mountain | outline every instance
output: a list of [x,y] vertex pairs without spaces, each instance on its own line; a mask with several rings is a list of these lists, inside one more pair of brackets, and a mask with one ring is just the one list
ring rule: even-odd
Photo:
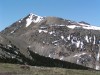
[[[35,62],[39,64],[36,65],[40,65],[39,63],[41,63],[45,66],[43,63],[48,63],[44,61],[44,60],[48,60],[53,61],[57,63],[56,61],[63,62],[69,62],[78,65],[80,65],[98,70],[100,70],[100,27],[93,26],[88,23],[84,22],[85,21],[77,22],[57,17],[51,17],[53,16],[47,17],[42,17],[35,14],[30,13],[29,15],[24,18],[17,21],[8,27],[1,31],[0,36],[0,50],[1,50],[0,54],[0,58],[5,59],[12,58],[12,61],[8,61],[10,62],[14,61],[18,63],[24,64],[28,64],[32,65],[33,62],[35,66],[34,59],[35,60],[36,60]],[[36,58],[34,57],[36,56],[38,57],[39,54],[40,58]],[[41,61],[37,59],[41,58],[41,60],[43,56],[43,60],[42,59]],[[60,65],[59,63],[57,66]],[[5,60],[4,60],[4,61],[8,62]],[[50,66],[49,63],[48,65]]]

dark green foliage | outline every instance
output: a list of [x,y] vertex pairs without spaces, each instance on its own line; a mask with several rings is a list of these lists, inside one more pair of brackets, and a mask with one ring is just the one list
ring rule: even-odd
[[35,65],[40,66],[54,67],[59,67],[71,69],[82,69],[83,70],[90,69],[90,68],[79,65],[72,63],[64,61],[61,61],[57,59],[53,59],[48,57],[41,56],[37,54],[36,54],[30,50],[29,49],[30,55],[31,55],[33,59],[36,63]]

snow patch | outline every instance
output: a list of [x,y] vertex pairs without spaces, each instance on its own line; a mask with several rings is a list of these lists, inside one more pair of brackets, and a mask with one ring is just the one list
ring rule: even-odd
[[49,32],[50,35],[56,32],[54,31]]
[[82,27],[83,29],[94,30],[100,30],[100,27],[87,25],[88,24],[77,23],[80,25],[69,25],[66,27],[73,29],[77,27]]
[[87,27],[83,27],[84,29],[88,29],[91,30],[89,29],[94,30],[100,30],[100,27],[93,26],[89,26]]
[[79,27],[81,26],[71,25],[66,26],[71,29],[73,29],[77,27]]
[[87,53],[80,53],[82,54],[77,54],[72,57],[80,57],[81,55],[85,55]]
[[66,42],[68,41],[63,37],[65,36],[61,36],[61,39],[65,41]]
[[42,42],[45,43],[45,41]]
[[20,23],[21,23],[21,21],[17,21]]
[[77,59],[77,64],[79,64],[79,59]]
[[66,38],[69,40],[70,40],[70,35]]
[[48,27],[42,26],[41,25],[40,29],[46,29]]
[[17,54],[19,53],[17,51],[13,51]]
[[77,37],[73,37],[72,41],[71,39],[72,44],[75,44],[77,48],[79,48],[81,43],[78,39],[77,41]]
[[80,48],[82,49],[84,44],[83,43],[82,41],[80,44]]
[[7,45],[9,47],[13,47],[11,45]]
[[43,32],[45,33],[49,32],[46,30],[38,30],[39,33]]
[[87,42],[88,44],[89,42],[89,40],[87,35],[86,34],[85,39]]
[[9,33],[14,33],[16,31],[12,31]]
[[98,51],[97,57],[97,61],[99,61],[99,58],[100,56]]
[[23,19],[21,19],[17,22],[21,23]]
[[57,43],[59,41],[55,40],[57,41],[53,41],[52,43]]
[[77,41],[76,46],[78,49],[80,46],[80,41]]
[[34,23],[38,23],[43,20],[43,17],[39,16],[38,15],[36,20],[33,20]]
[[94,35],[94,39],[93,44],[97,43],[96,42],[96,37]]
[[60,56],[60,60],[63,60],[64,59],[63,55],[61,58]]
[[100,68],[97,64],[96,66],[96,70],[100,70],[99,68]]
[[[38,23],[43,20],[43,17],[33,14],[29,14],[31,15],[26,19],[26,27],[28,27],[32,22],[37,23]],[[36,19],[35,20],[35,18],[36,18]]]
[[28,46],[28,48],[31,48],[31,46]]
[[56,43],[53,45],[57,46],[59,44]]
[[29,17],[29,18],[26,19],[26,27],[28,27],[32,22],[33,15],[32,13]]
[[67,26],[65,25],[57,25],[60,26]]
[[89,37],[89,42],[92,42],[92,37]]
[[51,54],[49,54],[50,59],[51,58]]
[[17,57],[13,56],[12,55],[12,59]]
[[61,36],[61,39],[64,39],[64,36]]
[[67,25],[62,25],[54,24],[50,26],[60,26],[58,27],[62,26],[66,26]]

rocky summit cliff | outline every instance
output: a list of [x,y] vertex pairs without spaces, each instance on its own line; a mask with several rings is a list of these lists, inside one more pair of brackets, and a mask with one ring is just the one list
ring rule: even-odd
[[[57,17],[43,17],[30,13],[32,14],[30,14],[24,18],[17,21],[8,27],[1,31],[0,36],[0,62],[6,62],[15,63],[28,64],[32,65],[32,63],[40,65],[42,63],[44,65],[43,63],[47,63],[44,61],[45,62],[40,62],[46,59],[47,61],[47,59],[52,61],[53,60],[61,61],[72,63],[77,65],[81,65],[85,67],[94,68],[92,69],[100,70],[100,27],[93,26],[88,23],[84,22],[85,21],[77,22]],[[39,57],[38,56],[39,54],[40,58],[43,57],[43,60],[36,58],[35,56]],[[35,62],[33,61],[36,60]],[[49,65],[50,67],[50,62]],[[42,60],[40,61],[38,60]],[[58,65],[60,65],[59,63]],[[34,58],[36,59],[33,59]]]

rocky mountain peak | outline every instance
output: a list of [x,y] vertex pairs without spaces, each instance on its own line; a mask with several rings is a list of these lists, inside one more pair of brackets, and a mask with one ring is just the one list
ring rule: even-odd
[[30,13],[28,17],[27,19],[26,17],[26,27],[27,27],[33,22],[34,23],[38,23],[43,20],[43,17],[39,16],[35,14]]
[[[10,44],[13,44],[18,48],[18,50],[26,56],[27,54],[30,59],[31,59],[30,54],[27,50],[33,50],[31,51],[42,56],[54,59],[58,59],[64,61],[66,61],[77,64],[92,68],[100,70],[100,56],[99,47],[100,47],[98,42],[100,41],[100,27],[93,26],[83,21],[81,22],[77,22],[61,18],[57,17],[42,17],[35,14],[30,13],[29,15],[22,19],[14,23],[10,26],[2,31],[1,34],[6,37],[6,38],[8,41],[8,43],[5,42],[5,38],[4,40],[3,37],[0,37],[1,42],[3,40],[5,43],[1,49],[7,48],[7,51]],[[10,39],[10,43],[9,42]],[[6,44],[6,48],[5,46]],[[14,49],[13,47],[12,49]]]

